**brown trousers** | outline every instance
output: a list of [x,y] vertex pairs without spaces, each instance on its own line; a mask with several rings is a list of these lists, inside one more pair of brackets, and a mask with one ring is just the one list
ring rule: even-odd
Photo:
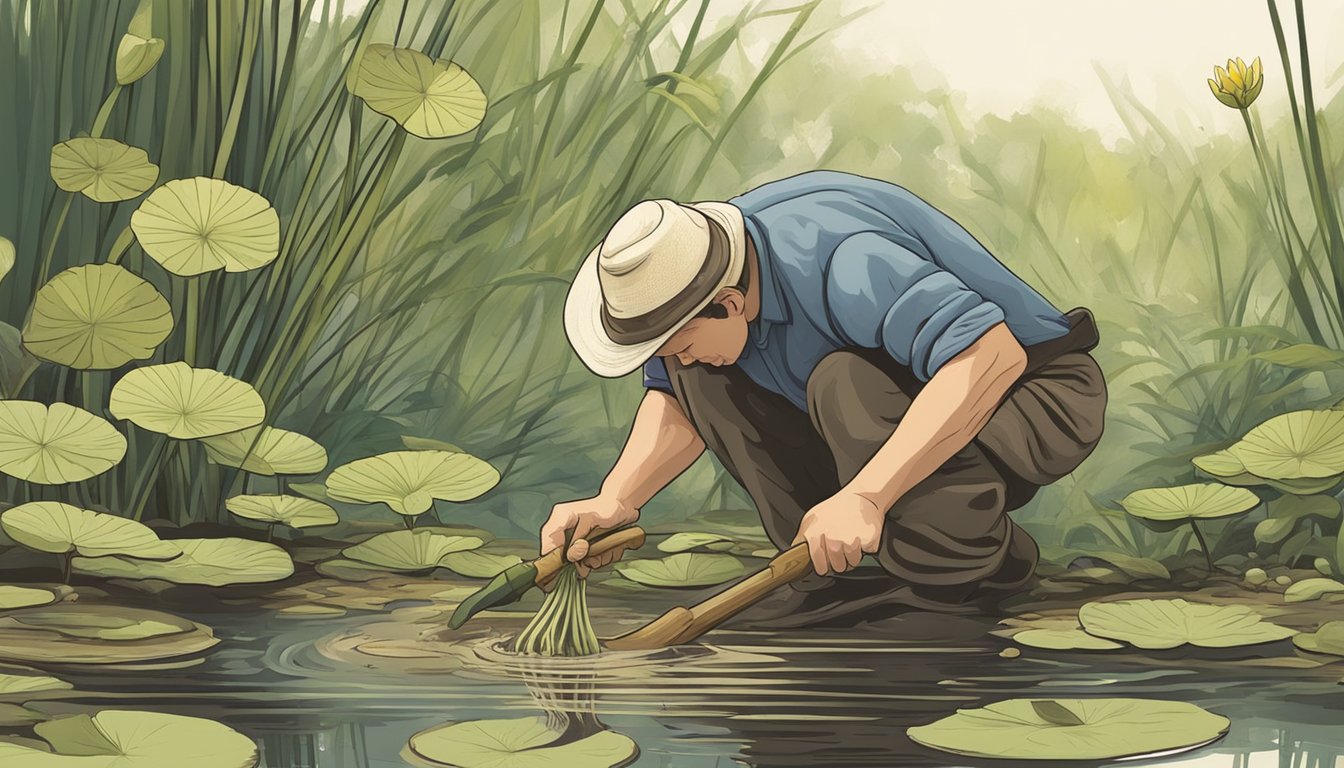
[[[1032,538],[1005,513],[1026,503],[1040,487],[1071,473],[1090,453],[1101,437],[1106,399],[1105,377],[1092,357],[1084,352],[1066,352],[1023,376],[975,440],[889,509],[877,560],[888,574],[933,599],[955,603],[972,596],[977,585],[1012,590],[1030,580],[1040,552]],[[808,412],[801,411],[783,397],[756,384],[737,367],[681,366],[671,357],[666,362],[676,398],[704,442],[755,503],[768,537],[781,549],[789,546],[805,513],[856,475],[895,430],[922,385],[909,371],[880,350],[843,349],[825,356],[810,375],[807,388]]]

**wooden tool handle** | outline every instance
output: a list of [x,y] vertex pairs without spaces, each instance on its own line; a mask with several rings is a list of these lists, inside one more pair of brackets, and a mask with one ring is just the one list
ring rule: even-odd
[[775,589],[798,579],[810,571],[812,566],[807,542],[802,542],[781,553],[771,560],[761,571],[691,608],[691,619],[688,626],[677,637],[676,642],[681,643],[689,642],[753,605]]
[[[600,555],[620,547],[635,549],[643,545],[646,533],[637,525],[613,530],[596,528],[586,536],[589,543],[589,556]],[[537,572],[534,582],[539,586],[547,584],[568,562],[564,554],[565,547],[558,547],[534,562]]]

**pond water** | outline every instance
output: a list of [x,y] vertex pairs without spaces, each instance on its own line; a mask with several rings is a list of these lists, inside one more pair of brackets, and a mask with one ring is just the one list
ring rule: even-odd
[[[411,734],[441,723],[542,714],[546,707],[591,708],[604,725],[638,742],[638,766],[881,766],[1006,765],[947,756],[908,741],[904,730],[968,707],[1017,696],[1052,697],[1128,696],[1188,700],[1232,719],[1228,736],[1200,750],[1130,764],[1235,767],[1344,768],[1344,691],[1341,664],[1310,670],[1279,668],[1263,660],[1197,657],[1175,651],[1151,656],[1033,651],[1009,659],[998,655],[1009,643],[987,634],[995,619],[909,615],[854,629],[777,633],[722,630],[707,636],[703,644],[654,654],[604,654],[593,658],[532,662],[503,653],[498,646],[526,620],[527,606],[511,614],[486,615],[455,637],[440,630],[448,606],[421,602],[392,603],[380,613],[328,618],[289,619],[254,607],[194,614],[184,606],[160,606],[213,626],[223,642],[195,666],[151,672],[117,672],[80,667],[50,668],[78,689],[41,704],[47,712],[82,711],[91,706],[161,710],[222,720],[260,742],[266,768],[377,768],[408,765],[402,753]],[[600,631],[636,626],[645,616],[630,616],[630,597],[595,601],[594,620]],[[652,614],[660,607],[640,598],[639,612]]]

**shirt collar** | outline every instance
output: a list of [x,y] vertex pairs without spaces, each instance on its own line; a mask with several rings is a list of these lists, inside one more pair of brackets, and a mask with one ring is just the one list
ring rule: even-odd
[[790,320],[790,315],[774,271],[773,260],[768,250],[768,245],[756,221],[747,215],[744,219],[746,235],[751,241],[757,254],[760,303],[759,317],[751,324],[752,336],[759,346],[763,346],[764,336],[774,324],[787,324]]

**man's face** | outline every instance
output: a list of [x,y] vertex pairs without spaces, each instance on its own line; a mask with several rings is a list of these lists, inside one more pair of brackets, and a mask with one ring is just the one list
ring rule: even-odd
[[747,338],[747,323],[744,311],[745,300],[740,291],[733,289],[723,289],[715,300],[727,310],[727,318],[696,317],[690,320],[661,346],[656,355],[661,357],[674,356],[683,365],[698,363],[719,366],[735,364],[744,349]]

